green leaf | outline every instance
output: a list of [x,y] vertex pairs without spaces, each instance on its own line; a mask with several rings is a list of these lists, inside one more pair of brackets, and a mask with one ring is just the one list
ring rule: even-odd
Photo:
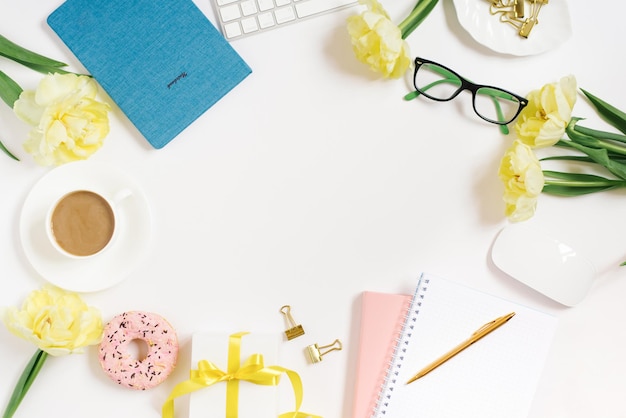
[[68,65],[65,63],[48,58],[24,48],[12,42],[0,34],[0,55],[23,64],[28,63],[44,66],[57,67],[64,67]]
[[20,161],[18,157],[16,157],[13,153],[8,150],[4,144],[0,141],[0,150],[1,150],[11,158],[17,161]]
[[617,187],[618,186],[591,187],[582,188],[578,187],[574,187],[558,185],[550,185],[546,184],[541,192],[548,194],[566,197],[572,197],[584,195],[607,190]]
[[592,162],[593,164],[593,160],[586,156],[552,156],[550,157],[545,157],[540,159],[540,161],[561,160],[575,161],[588,162]]
[[626,187],[626,181],[611,179],[595,175],[579,173],[569,173],[545,170],[543,172],[545,179],[544,186],[542,192],[555,195],[564,196],[576,196],[598,192],[620,187]]
[[[70,72],[58,67],[43,65],[36,64],[25,62],[20,62],[20,63],[29,68],[35,71],[39,72],[43,74],[54,74],[52,73],[66,74],[70,73]],[[18,62],[20,61],[15,60]]]
[[4,72],[0,71],[0,97],[9,107],[13,108],[15,102],[19,97],[23,90],[16,82],[7,75]]
[[[0,71],[0,98],[12,108],[14,103],[19,97],[22,90],[20,86],[13,80],[4,73],[5,72]],[[8,150],[4,144],[0,140],[0,149],[7,155],[14,160],[19,161],[19,160],[13,153]]]
[[610,158],[606,149],[598,149],[584,146],[575,142],[571,142],[571,146],[589,156],[593,161],[602,166],[621,179],[626,180],[626,164],[617,161]]
[[3,414],[3,418],[11,418],[15,413],[21,402],[34,381],[47,358],[48,354],[40,349],[38,349],[28,363],[21,375],[12,394],[8,404]]
[[610,179],[601,176],[581,173],[569,173],[546,170],[543,171],[545,177],[559,179],[568,181],[570,186],[577,187],[592,187],[610,185],[621,185],[626,186],[626,181]]
[[[574,161],[588,163],[594,163],[596,162],[587,156],[562,155],[564,156],[554,156],[541,158],[540,161],[560,160],[569,161]],[[609,153],[609,158],[614,161],[621,163],[626,163],[626,156],[622,156]]]
[[626,114],[622,111],[614,106],[604,101],[583,89],[581,90],[593,105],[601,116],[605,118],[610,124],[619,130],[626,135]]

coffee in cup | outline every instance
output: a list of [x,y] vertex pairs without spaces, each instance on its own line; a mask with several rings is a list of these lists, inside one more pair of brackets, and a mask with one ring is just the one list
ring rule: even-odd
[[114,210],[111,203],[98,193],[87,190],[77,190],[64,195],[54,204],[49,213],[47,226],[52,244],[60,251],[67,255],[77,257],[88,257],[99,253],[112,241],[116,226]]

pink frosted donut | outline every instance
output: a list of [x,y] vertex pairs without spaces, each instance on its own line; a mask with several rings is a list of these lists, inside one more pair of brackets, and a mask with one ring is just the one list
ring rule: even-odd
[[[134,311],[129,311],[116,316],[105,326],[103,338],[99,346],[99,360],[104,371],[111,379],[119,384],[133,389],[142,390],[154,387],[164,381],[172,371],[176,364],[179,347],[175,330],[163,317],[153,313]],[[135,340],[144,341],[147,346],[147,352],[144,358],[139,358],[131,353],[129,345]]]

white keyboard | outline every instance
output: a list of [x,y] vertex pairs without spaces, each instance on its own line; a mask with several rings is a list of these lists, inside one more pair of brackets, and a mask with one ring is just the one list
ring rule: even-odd
[[223,34],[228,40],[232,40],[259,33],[309,18],[357,4],[358,0],[212,0],[217,10],[217,15]]

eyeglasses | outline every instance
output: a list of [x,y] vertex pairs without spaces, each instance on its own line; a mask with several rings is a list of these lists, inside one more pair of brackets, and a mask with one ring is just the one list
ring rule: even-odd
[[452,70],[435,62],[417,57],[415,61],[414,82],[415,91],[405,96],[405,100],[410,100],[421,94],[433,100],[442,102],[452,100],[463,90],[469,90],[472,94],[472,102],[474,111],[479,117],[488,122],[500,125],[505,129],[504,133],[509,133],[505,126],[514,120],[528,103],[527,99],[506,90],[497,87],[476,84],[462,77]]

